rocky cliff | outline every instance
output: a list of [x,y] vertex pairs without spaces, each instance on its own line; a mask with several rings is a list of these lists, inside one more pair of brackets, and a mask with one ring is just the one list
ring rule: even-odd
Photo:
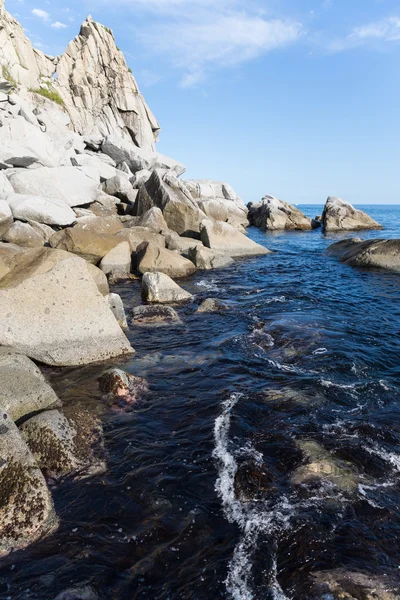
[[138,147],[153,151],[160,127],[140,92],[136,80],[128,68],[123,53],[117,48],[112,31],[89,18],[83,23],[79,34],[68,46],[63,55],[53,58],[34,48],[26,36],[20,23],[5,10],[4,0],[0,0],[0,74],[12,84],[19,84],[32,90],[44,89],[55,92],[58,96],[70,118],[74,131],[82,135],[101,138],[114,134],[133,142]]

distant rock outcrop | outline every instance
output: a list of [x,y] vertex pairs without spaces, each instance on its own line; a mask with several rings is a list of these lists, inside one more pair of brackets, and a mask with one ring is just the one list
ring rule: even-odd
[[322,226],[326,232],[332,232],[346,230],[383,229],[382,226],[363,211],[355,208],[347,202],[337,197],[328,197],[324,209],[322,216]]
[[298,209],[288,203],[271,196],[266,196],[258,203],[248,203],[250,225],[266,230],[309,230],[318,227],[311,219],[307,217]]
[[138,147],[153,151],[160,127],[140,92],[136,80],[128,68],[123,54],[117,47],[111,30],[96,22],[90,17],[82,24],[79,35],[72,40],[62,55],[54,58],[34,48],[26,36],[20,23],[5,10],[4,0],[0,0],[0,75],[12,85],[20,84],[33,91],[49,95],[53,92],[64,107],[70,118],[74,131],[102,143],[102,139],[113,134],[131,141]]

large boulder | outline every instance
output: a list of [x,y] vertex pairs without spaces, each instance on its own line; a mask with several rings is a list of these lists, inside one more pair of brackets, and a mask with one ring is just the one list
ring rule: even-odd
[[160,248],[148,242],[144,242],[138,248],[136,258],[138,271],[143,274],[150,272],[154,272],[163,273],[171,277],[179,278],[186,277],[194,273],[197,270],[193,263],[176,252],[164,248]]
[[115,282],[119,279],[124,279],[129,278],[131,267],[131,251],[129,242],[123,241],[109,251],[102,259],[99,268]]
[[120,243],[120,239],[117,239],[115,235],[109,234],[104,234],[90,231],[84,228],[78,226],[73,228],[68,228],[54,234],[50,240],[50,244],[53,248],[66,251],[75,254],[96,265],[110,250]]
[[188,257],[195,265],[198,270],[209,270],[228,266],[234,262],[230,256],[226,254],[216,252],[204,246],[197,246],[189,250]]
[[146,227],[158,233],[164,232],[168,231],[168,226],[164,218],[161,210],[157,207],[152,207],[141,216],[137,219],[137,225],[142,227]]
[[44,252],[33,259],[29,268],[16,268],[0,280],[0,313],[5,316],[0,320],[0,345],[10,346],[43,363],[58,366],[65,366],[87,364],[134,352],[131,346],[121,330],[112,312],[97,287],[84,262],[77,257],[72,256],[55,263],[51,256]]
[[71,207],[86,205],[96,200],[100,180],[98,170],[88,167],[74,167],[43,168],[31,170],[19,170],[8,177],[11,184],[16,193],[43,197],[62,201]]
[[153,171],[150,178],[146,182],[140,186],[136,206],[138,215],[141,216],[153,207],[158,207],[162,212],[165,220],[169,229],[181,235],[195,236],[199,234],[201,221],[207,217],[199,208],[197,204],[193,199],[187,187],[170,171],[157,169]]
[[28,223],[24,223],[19,221],[15,221],[2,237],[2,240],[9,243],[28,248],[32,248],[39,247],[44,245],[44,237],[38,232]]
[[111,157],[117,164],[126,163],[133,173],[143,170],[166,169],[170,170],[178,176],[184,173],[185,167],[173,159],[157,152],[135,146],[135,145],[114,135],[106,138],[102,146],[102,152]]
[[144,273],[142,280],[142,295],[145,300],[150,303],[175,303],[184,302],[189,300],[193,297],[189,292],[185,291],[168,276],[163,273],[158,272],[156,273]]
[[3,412],[0,428],[0,453],[1,457],[0,474],[0,556],[4,556],[13,551],[22,549],[52,531],[58,525],[51,496],[42,473],[13,421],[7,414]]
[[10,183],[8,179],[2,171],[0,171],[0,200],[6,198],[9,194],[13,194],[14,192],[13,188]]
[[133,187],[128,178],[117,172],[117,174],[110,178],[105,181],[102,185],[102,189],[107,195],[113,196],[126,203],[134,204],[138,193]]
[[0,387],[1,391],[0,410],[6,412],[15,422],[23,417],[41,411],[59,407],[61,406],[61,402],[36,365],[26,356],[8,348],[0,347]]
[[400,239],[378,239],[365,241],[355,238],[340,241],[332,245],[328,249],[328,253],[339,257],[341,261],[348,265],[360,267],[375,268],[380,268],[400,272]]
[[51,225],[55,225],[63,227],[73,224],[76,220],[75,213],[65,201],[54,198],[52,199],[41,196],[37,196],[22,194],[11,194],[7,196],[6,200],[10,207],[14,218],[25,221],[33,221],[44,224]]
[[311,230],[313,227],[312,219],[305,216],[300,210],[288,203],[271,196],[266,196],[258,203],[248,203],[249,213],[249,220],[251,225],[266,230]]
[[21,436],[27,444],[42,471],[47,477],[58,478],[73,474],[79,474],[85,476],[104,472],[105,466],[103,455],[103,443],[101,423],[98,419],[83,409],[76,407],[72,407],[61,412],[57,410],[46,411],[32,417],[23,423],[20,428]]
[[326,232],[331,232],[347,230],[382,229],[382,226],[363,211],[355,208],[347,202],[337,197],[328,197],[324,209],[322,216],[322,226]]
[[132,252],[136,252],[138,248],[144,241],[162,249],[165,248],[165,238],[160,234],[147,227],[137,226],[132,227],[127,227],[116,234],[117,243],[123,240],[128,241]]
[[250,239],[227,223],[221,222],[212,222],[207,220],[202,222],[201,234],[201,238],[204,245],[216,252],[226,254],[231,257],[238,257],[262,255],[270,253],[271,251]]
[[248,210],[241,199],[230,185],[223,182],[208,180],[185,180],[185,184],[189,190],[193,198],[197,203],[202,211],[206,214],[208,218],[227,222],[239,229],[247,227],[249,223],[247,216]]
[[204,248],[203,243],[199,240],[190,237],[180,236],[175,232],[169,231],[163,233],[166,242],[166,246],[169,250],[173,250],[178,252],[184,256],[188,258],[190,250],[196,247]]

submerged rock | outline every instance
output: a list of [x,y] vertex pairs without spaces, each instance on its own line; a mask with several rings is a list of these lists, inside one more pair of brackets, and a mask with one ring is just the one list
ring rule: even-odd
[[12,552],[24,548],[41,537],[51,532],[58,524],[51,496],[46,484],[45,479],[27,445],[22,439],[16,426],[8,415],[5,413],[1,415],[0,432],[0,454],[1,458],[0,469],[0,557]]
[[310,596],[311,600],[320,600],[321,598],[328,600],[398,600],[400,597],[400,584],[397,578],[384,575],[376,576],[371,574],[340,569],[329,571],[312,573],[313,584]]
[[204,313],[223,312],[228,309],[228,306],[218,299],[209,298],[204,300],[198,308],[196,312],[199,313]]
[[148,386],[147,382],[144,378],[138,377],[119,369],[113,368],[105,372],[99,379],[99,385],[100,391],[104,393],[109,406],[115,410],[125,412],[131,409],[148,391]]
[[380,268],[388,270],[400,272],[400,239],[379,239],[363,241],[358,238],[352,238],[347,240],[343,240],[332,245],[328,249],[328,253],[339,257],[341,261],[348,265],[353,266],[372,268]]
[[133,318],[133,325],[145,327],[153,326],[154,327],[166,326],[182,324],[182,322],[177,312],[171,306],[155,305],[151,306],[146,305],[135,307],[132,312]]
[[142,280],[142,295],[145,300],[150,303],[178,303],[187,301],[191,299],[192,295],[183,289],[177,284],[166,274],[157,272],[158,273],[144,273]]
[[348,492],[354,492],[357,488],[358,484],[362,481],[362,476],[356,472],[354,466],[349,463],[336,459],[331,453],[322,446],[316,442],[311,440],[302,440],[297,442],[297,444],[308,463],[296,469],[292,475],[291,480],[294,485],[300,485],[310,483],[314,481],[326,481],[343,491]]
[[382,229],[382,226],[363,211],[355,208],[347,202],[337,197],[328,197],[324,209],[321,219],[323,228],[327,232],[350,230],[377,229]]
[[249,220],[251,225],[266,230],[309,230],[313,228],[312,220],[304,215],[300,210],[288,203],[271,196],[266,196],[258,203],[248,203],[249,213]]
[[275,476],[266,470],[265,465],[261,465],[253,461],[249,460],[239,466],[236,472],[234,481],[235,495],[240,501],[245,502],[255,501],[263,498],[267,495],[277,492],[277,481]]
[[80,586],[80,585],[68,589],[58,594],[54,600],[100,600],[98,595],[91,586]]

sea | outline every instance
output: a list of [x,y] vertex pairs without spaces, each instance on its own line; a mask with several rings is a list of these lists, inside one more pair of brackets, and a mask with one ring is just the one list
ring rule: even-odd
[[[340,569],[400,581],[400,273],[350,267],[325,252],[331,243],[360,233],[323,234],[320,229],[307,232],[263,232],[251,227],[248,235],[274,252],[265,256],[238,260],[229,268],[196,274],[180,283],[195,296],[193,302],[177,308],[183,324],[150,329],[131,326],[128,336],[137,353],[131,358],[83,368],[47,369],[46,374],[65,405],[84,406],[103,420],[108,469],[105,474],[81,480],[71,479],[50,483],[60,523],[59,529],[49,537],[0,561],[0,598],[15,600],[53,600],[65,589],[87,585],[100,600],[305,600],[313,597],[313,575]],[[151,392],[129,412],[111,410],[99,391],[98,377],[112,365],[146,378]],[[371,205],[362,207],[386,229],[363,232],[361,238],[400,238],[400,206]],[[128,317],[133,307],[141,303],[139,280],[116,286],[114,290],[122,296]],[[226,310],[208,314],[195,313],[204,298],[218,298],[227,306]],[[307,216],[321,215],[323,206],[300,206]]]

